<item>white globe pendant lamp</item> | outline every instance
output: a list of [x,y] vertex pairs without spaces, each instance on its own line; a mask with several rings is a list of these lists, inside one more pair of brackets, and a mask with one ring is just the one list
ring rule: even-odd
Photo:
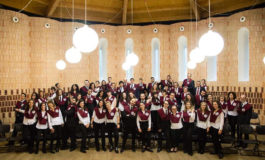
[[130,66],[134,66],[137,65],[139,61],[139,57],[134,53],[131,53],[127,55],[126,60],[126,64],[127,62]]
[[189,56],[191,60],[195,62],[196,63],[200,63],[204,61],[205,57],[206,56],[202,53],[204,52],[201,52],[200,48],[197,47],[191,51]]
[[202,35],[199,41],[199,47],[206,57],[207,56],[216,56],[221,53],[222,50],[224,46],[224,41],[221,35],[218,33],[211,30],[208,31],[208,32]]
[[265,64],[265,56],[263,59],[263,63]]
[[65,56],[66,60],[70,63],[76,63],[80,62],[80,61],[82,57],[82,55],[79,50],[74,47],[71,47],[73,48],[68,49],[65,54]]
[[56,63],[56,68],[59,70],[64,70],[66,67],[66,62],[65,64],[64,60],[58,60]]
[[93,51],[97,48],[99,41],[98,35],[96,31],[88,26],[89,25],[84,25],[84,26],[76,30],[73,36],[73,44],[80,52],[85,53],[89,53]]
[[122,69],[126,71],[130,69],[131,66],[126,62],[125,61],[122,65]]
[[191,60],[187,63],[188,70],[189,69],[195,69],[197,65],[196,62],[195,62]]

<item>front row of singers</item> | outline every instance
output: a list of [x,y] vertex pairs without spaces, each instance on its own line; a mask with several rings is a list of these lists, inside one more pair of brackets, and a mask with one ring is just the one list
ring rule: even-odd
[[[138,130],[142,146],[141,151],[144,152],[146,151],[153,152],[150,145],[151,130],[152,126],[156,125],[158,134],[158,144],[157,153],[162,150],[163,134],[166,141],[166,151],[171,152],[177,152],[181,135],[183,135],[183,151],[189,155],[193,155],[192,146],[192,132],[195,125],[197,128],[199,153],[203,154],[206,142],[207,133],[210,133],[214,146],[214,151],[221,159],[223,156],[220,140],[224,123],[224,113],[218,101],[213,101],[212,105],[213,109],[209,112],[206,102],[202,102],[199,109],[195,110],[190,100],[185,102],[185,109],[179,112],[176,105],[169,107],[169,102],[165,101],[160,109],[157,110],[156,121],[157,124],[152,124],[151,111],[147,109],[145,104],[140,102],[139,107],[136,104],[136,100],[132,99],[128,104],[124,104],[122,111],[117,108],[112,106],[110,101],[99,100],[98,106],[94,108],[92,115],[89,115],[89,110],[85,107],[85,103],[82,99],[76,106],[76,99],[72,97],[71,103],[62,114],[60,108],[51,101],[48,102],[48,110],[43,102],[39,110],[34,107],[33,100],[30,100],[28,105],[25,110],[20,109],[16,109],[16,111],[24,114],[23,125],[23,136],[28,145],[28,152],[33,154],[34,142],[36,138],[36,144],[35,153],[39,152],[39,143],[42,136],[43,138],[42,152],[46,154],[46,142],[50,131],[50,153],[58,152],[60,148],[67,149],[67,140],[70,136],[70,151],[76,150],[76,133],[79,128],[82,138],[80,151],[86,154],[88,135],[93,129],[95,140],[96,151],[100,151],[99,136],[101,139],[102,150],[106,152],[105,141],[105,133],[108,133],[109,145],[109,151],[124,152],[129,133],[132,135],[132,151],[135,151],[135,141]],[[119,132],[121,121],[123,122],[123,133],[121,149],[118,150]],[[53,144],[56,139],[55,149]]]

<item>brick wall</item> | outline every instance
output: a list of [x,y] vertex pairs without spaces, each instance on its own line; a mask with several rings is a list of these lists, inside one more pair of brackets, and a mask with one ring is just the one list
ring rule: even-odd
[[[88,79],[92,81],[98,80],[99,76],[99,62],[98,49],[89,54],[84,54],[80,63],[76,64],[68,64],[64,71],[57,70],[55,66],[56,61],[64,58],[65,51],[72,46],[72,36],[74,31],[74,27],[80,27],[84,24],[65,22],[60,22],[45,18],[31,17],[11,11],[0,9],[0,113],[0,119],[4,119],[6,123],[12,122],[13,113],[12,108],[22,90],[28,94],[34,90],[46,89],[58,82],[67,89],[71,84],[75,83],[82,85],[84,79]],[[222,52],[218,57],[218,78],[216,82],[207,82],[213,95],[224,94],[230,90],[238,92],[238,94],[247,93],[250,102],[254,105],[255,111],[259,113],[264,124],[265,108],[264,102],[265,96],[264,90],[265,84],[265,66],[262,61],[265,54],[265,24],[265,8],[245,11],[226,17],[212,18],[214,25],[214,30],[220,33],[223,37],[225,42],[225,46]],[[171,74],[174,80],[178,80],[178,38],[181,36],[186,36],[188,40],[188,52],[195,47],[198,40],[195,36],[195,22],[182,22],[177,24],[167,25],[126,26],[91,25],[97,32],[100,38],[106,38],[108,41],[108,76],[112,76],[114,81],[117,81],[125,78],[125,72],[120,68],[125,59],[125,38],[132,38],[134,41],[134,52],[139,56],[140,60],[138,64],[134,69],[134,75],[137,81],[140,76],[148,82],[152,73],[151,54],[151,39],[157,37],[160,41],[160,72],[161,79],[165,79],[166,75]],[[237,40],[238,30],[242,27],[247,27],[249,31],[250,75],[250,82],[238,82],[238,63],[237,59],[238,55]],[[196,70],[189,70],[193,75],[193,79],[198,79],[207,78],[207,63],[203,62],[197,66]],[[202,20],[198,22],[197,38],[207,31],[207,20]],[[16,15],[19,19],[19,23],[12,23],[12,17]],[[241,16],[246,16],[246,21],[242,23],[239,20]],[[180,26],[184,26],[186,29],[182,32],[178,31]],[[50,23],[51,27],[48,29],[44,27],[45,23]],[[132,29],[132,34],[127,34],[126,29]],[[158,28],[158,33],[153,33],[153,28]],[[103,28],[107,31],[104,34],[99,31]]]

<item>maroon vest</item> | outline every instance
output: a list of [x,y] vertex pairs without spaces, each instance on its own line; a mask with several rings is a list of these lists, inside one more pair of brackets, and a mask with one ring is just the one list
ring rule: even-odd
[[231,105],[230,99],[227,103],[228,112],[229,111],[233,111],[237,105],[237,101],[236,103],[235,99]]
[[78,111],[79,115],[83,118],[89,117],[88,116],[88,110],[86,109],[79,108]]
[[204,114],[202,113],[200,109],[197,110],[197,115],[199,120],[205,122],[209,116],[210,114],[210,112],[209,111],[205,111]]
[[138,108],[134,106],[130,109],[130,108],[129,104],[128,106],[124,106],[124,110],[127,114],[128,115],[129,114],[135,116],[138,110]]
[[39,124],[45,125],[46,123],[47,125],[47,120],[48,120],[47,116],[47,112],[46,111],[43,117],[42,115],[42,111],[39,111],[38,114],[38,120]]
[[33,108],[30,112],[29,109],[26,109],[24,115],[27,119],[33,119],[36,113],[35,109]]
[[51,117],[55,118],[59,116],[59,107],[55,107],[54,111],[50,110],[47,111]]
[[109,112],[108,110],[106,113],[107,120],[108,119],[110,120],[113,119],[117,110],[118,109],[114,108]]
[[172,112],[172,114],[170,114],[170,119],[171,123],[179,123],[179,122],[181,118],[182,112],[177,112],[175,116]]
[[190,123],[189,122],[190,118],[190,116],[187,111],[183,111],[183,118],[184,122]]
[[159,115],[162,120],[169,120],[170,119],[169,112],[169,108],[168,110],[168,114],[165,114],[163,108],[161,108],[158,110],[157,111]]
[[105,108],[104,110],[103,108],[101,113],[100,114],[99,107],[95,107],[95,109],[94,110],[96,115],[98,119],[102,119],[105,118],[106,112]]
[[218,116],[222,113],[222,109],[219,109],[218,111],[214,113],[214,111],[211,111],[210,120],[210,122],[215,123],[216,120]]
[[141,120],[148,120],[148,119],[150,115],[150,111],[149,110],[145,110],[145,112],[144,114],[141,110],[137,112],[139,113],[138,114]]

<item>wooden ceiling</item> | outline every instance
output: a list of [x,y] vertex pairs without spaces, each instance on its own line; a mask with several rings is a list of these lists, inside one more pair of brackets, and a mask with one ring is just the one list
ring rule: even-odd
[[[181,21],[195,19],[196,14],[198,19],[208,18],[208,0],[86,0],[86,14],[87,12],[86,20],[93,22],[115,24],[132,24],[154,23],[158,22]],[[26,4],[30,4],[22,11],[35,15],[45,17],[63,19],[73,19],[84,20],[85,18],[85,0],[0,0],[1,8],[10,8],[20,10],[25,7]],[[264,5],[265,0],[211,0],[211,16],[226,16],[229,12],[233,12],[237,10],[248,8],[252,8],[258,5]],[[72,14],[74,10],[74,15]]]

